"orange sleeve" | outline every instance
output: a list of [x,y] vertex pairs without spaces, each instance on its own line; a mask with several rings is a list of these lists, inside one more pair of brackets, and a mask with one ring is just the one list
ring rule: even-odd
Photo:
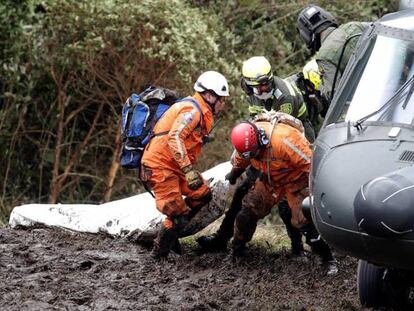
[[188,153],[185,146],[185,141],[187,137],[191,134],[200,122],[201,116],[199,110],[191,103],[189,104],[184,104],[173,124],[169,132],[168,137],[168,146],[175,160],[178,164],[181,169],[186,166],[190,165],[191,163]]
[[300,132],[296,130],[289,131],[289,135],[282,137],[280,143],[278,143],[279,150],[278,155],[283,158],[291,164],[292,168],[299,169],[308,166],[310,166],[310,162],[312,157],[312,152],[310,148],[309,143],[303,136]]

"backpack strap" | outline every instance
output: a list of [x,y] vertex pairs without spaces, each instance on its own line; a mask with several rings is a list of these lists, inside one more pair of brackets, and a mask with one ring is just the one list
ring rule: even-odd
[[200,124],[201,125],[203,120],[203,116],[201,108],[198,102],[198,101],[191,97],[188,97],[180,99],[177,102],[189,101],[192,102],[195,107],[196,107],[200,114],[200,119],[198,124]]
[[[187,98],[183,98],[176,101],[176,103],[179,102],[188,101],[192,102],[195,107],[196,107],[200,114],[200,119],[198,123],[199,124],[201,125],[203,120],[203,116],[200,105],[199,104],[195,99],[190,97],[185,97]],[[157,133],[153,133],[151,136],[151,138],[158,136],[160,136],[165,135],[169,133],[169,131],[162,131],[164,132]]]

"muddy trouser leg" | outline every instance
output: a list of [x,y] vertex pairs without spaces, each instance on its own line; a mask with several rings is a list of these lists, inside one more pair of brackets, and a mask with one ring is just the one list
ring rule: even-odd
[[241,209],[242,205],[242,201],[244,197],[245,197],[249,190],[254,184],[258,176],[259,172],[254,168],[251,165],[246,172],[247,178],[241,182],[241,183],[237,188],[233,196],[232,202],[229,208],[226,212],[222,223],[217,233],[220,236],[227,241],[229,241],[233,235],[234,223],[237,215]]
[[162,223],[157,236],[154,241],[154,247],[151,254],[153,258],[159,259],[157,258],[167,257],[169,253],[173,248],[177,252],[179,245],[178,239],[180,231],[184,228],[189,219],[188,215],[189,209],[183,199],[182,194],[182,184],[185,183],[185,178],[184,174],[178,174],[171,170],[163,168],[151,168],[150,173],[147,180],[155,195],[157,209],[162,213],[167,216]]
[[283,200],[278,203],[278,208],[279,214],[286,227],[287,233],[291,241],[292,251],[292,253],[296,255],[300,255],[304,250],[302,242],[302,235],[301,231],[293,226],[291,222],[292,214],[289,206],[287,200]]
[[309,223],[302,227],[300,230],[306,238],[306,242],[311,248],[313,252],[319,255],[323,263],[324,262],[328,262],[333,260],[334,259],[330,248],[327,243],[323,240],[313,224],[313,223],[309,222]]
[[244,198],[249,190],[254,184],[260,172],[250,166],[246,172],[247,178],[240,183],[237,187],[233,196],[232,202],[230,205],[229,209],[225,212],[225,216],[217,232],[211,235],[207,236],[200,237],[197,241],[202,248],[206,250],[225,250],[228,242],[233,235],[233,230],[236,217],[240,210],[241,210],[243,197]]
[[241,256],[247,242],[251,240],[256,229],[258,220],[259,220],[258,216],[249,208],[243,207],[238,214],[236,218],[234,229],[234,234],[232,244],[232,250],[234,256]]

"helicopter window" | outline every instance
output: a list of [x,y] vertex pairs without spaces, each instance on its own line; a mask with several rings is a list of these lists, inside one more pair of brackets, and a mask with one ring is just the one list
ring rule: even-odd
[[385,36],[378,35],[371,43],[372,47],[366,50],[365,55],[363,55],[350,79],[346,83],[344,89],[341,109],[341,113],[337,114],[335,122],[356,121],[378,110],[397,93],[397,98],[389,105],[379,113],[373,115],[366,120],[371,121],[381,121],[412,124],[414,113],[414,96],[411,96],[414,90],[414,86],[410,85],[402,87],[414,74],[414,42]]

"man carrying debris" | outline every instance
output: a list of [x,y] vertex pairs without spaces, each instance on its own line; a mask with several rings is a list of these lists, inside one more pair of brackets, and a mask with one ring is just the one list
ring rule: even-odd
[[337,270],[336,262],[333,257],[329,246],[324,242],[311,221],[304,217],[301,206],[303,199],[309,195],[308,182],[312,152],[308,142],[299,129],[294,123],[278,122],[284,116],[277,112],[273,115],[265,114],[252,122],[247,121],[239,124],[233,128],[231,135],[232,144],[237,152],[232,158],[232,169],[228,180],[236,180],[250,164],[261,173],[261,177],[256,181],[254,186],[243,199],[241,211],[237,214],[232,244],[232,256],[242,256],[246,243],[250,241],[256,229],[258,220],[269,214],[271,210],[282,198],[286,198],[292,214],[291,222],[294,227],[299,229],[305,235],[307,244],[311,247],[312,251],[320,255],[322,263],[328,266],[328,274],[335,274]]
[[[171,249],[178,244],[178,237],[191,218],[200,208],[211,200],[211,191],[199,172],[194,169],[193,165],[200,154],[204,136],[208,135],[212,131],[214,115],[223,109],[225,100],[229,93],[227,80],[223,75],[215,71],[207,71],[200,75],[194,85],[195,94],[194,95],[172,105],[161,118],[154,127],[154,136],[146,147],[142,160],[141,177],[154,192],[157,209],[168,217],[163,222],[157,237],[154,242],[152,257],[156,259],[167,257]],[[182,195],[186,196],[185,201]]]
[[[242,88],[248,96],[249,110],[250,116],[252,117],[261,112],[272,111],[281,111],[293,116],[301,120],[305,128],[305,134],[309,141],[313,142],[315,138],[314,131],[308,117],[305,103],[299,90],[289,82],[273,75],[272,69],[268,60],[262,56],[256,56],[249,59],[243,63],[241,83]],[[254,184],[259,174],[259,173],[254,167],[250,167],[246,172],[247,178],[240,183],[235,192],[232,203],[227,211],[220,227],[216,233],[208,236],[200,237],[197,241],[204,251],[221,251],[227,249],[227,244],[233,234],[234,221],[237,214],[240,210],[243,198]],[[291,221],[291,211],[285,199],[278,203],[279,214],[286,226],[287,232],[291,240],[292,250],[293,255],[300,256],[304,255],[304,250],[302,240],[302,236],[299,230],[292,226]],[[230,179],[230,183],[234,184],[235,180]]]

